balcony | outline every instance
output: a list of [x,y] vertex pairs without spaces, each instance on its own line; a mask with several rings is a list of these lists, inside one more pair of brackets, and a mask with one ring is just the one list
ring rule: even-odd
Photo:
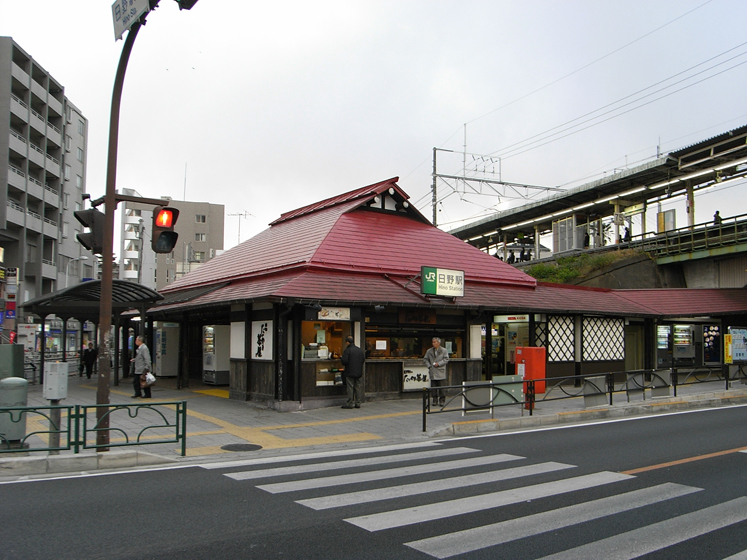
[[42,217],[38,214],[31,210],[27,210],[26,224],[26,228],[36,232],[41,233],[42,229]]
[[39,201],[43,200],[44,190],[40,182],[34,178],[29,176],[27,185],[26,190],[29,196],[31,196],[39,200]]
[[31,109],[31,117],[29,122],[32,127],[38,132],[43,135],[47,134],[46,133],[46,119],[39,113],[33,109]]
[[57,279],[57,269],[56,264],[52,261],[46,259],[42,259],[41,274],[43,278]]
[[25,226],[25,209],[21,205],[11,200],[7,200],[7,207],[8,205],[6,216],[7,221],[15,224],[22,227]]
[[38,97],[42,101],[46,102],[47,98],[47,93],[45,88],[35,80],[31,80],[31,89],[32,93]]
[[46,153],[46,165],[44,166],[47,171],[51,173],[56,177],[60,177],[60,161]]
[[27,154],[27,146],[26,139],[22,135],[11,129],[10,131],[9,146],[10,149],[20,156],[25,158]]
[[28,105],[15,95],[11,94],[11,113],[16,116],[25,123],[29,123],[29,114]]
[[44,186],[45,191],[44,195],[45,197],[44,199],[45,203],[56,208],[59,208],[59,195],[57,191],[51,187],[47,185]]
[[9,165],[8,176],[8,184],[14,187],[19,190],[24,191],[26,190],[26,174],[22,171],[13,165]]
[[28,87],[29,81],[29,76],[27,72],[26,72],[19,66],[14,62],[12,62],[11,67],[11,72],[12,76],[18,80],[22,84],[26,87]]
[[60,130],[49,122],[47,122],[47,136],[48,140],[54,144],[58,148],[62,146],[62,136]]
[[28,159],[34,163],[41,168],[44,168],[45,164],[45,154],[43,150],[39,147],[32,143],[29,144],[30,149],[28,152]]
[[47,103],[50,111],[51,111],[56,115],[61,117],[63,113],[62,107],[62,103],[50,94],[47,99]]
[[44,236],[56,239],[58,236],[59,231],[57,222],[48,218],[44,218],[43,221],[43,232],[42,232]]

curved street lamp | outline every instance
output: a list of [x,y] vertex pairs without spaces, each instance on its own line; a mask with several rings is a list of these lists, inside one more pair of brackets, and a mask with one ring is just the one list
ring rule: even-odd
[[70,265],[72,262],[77,261],[88,260],[88,258],[86,255],[75,258],[69,260],[66,267],[65,284],[65,288],[69,287],[68,286],[68,280]]

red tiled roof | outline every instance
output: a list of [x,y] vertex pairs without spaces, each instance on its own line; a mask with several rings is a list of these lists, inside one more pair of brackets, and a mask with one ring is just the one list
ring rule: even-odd
[[217,257],[163,289],[163,293],[255,276],[278,273],[302,266],[315,265],[345,270],[378,272],[414,276],[420,273],[420,266],[434,266],[465,271],[466,278],[508,285],[534,286],[535,280],[517,269],[475,248],[427,223],[413,208],[407,213],[362,209],[373,197],[393,187],[406,198],[393,181],[389,180],[285,214],[268,229],[249,240]]

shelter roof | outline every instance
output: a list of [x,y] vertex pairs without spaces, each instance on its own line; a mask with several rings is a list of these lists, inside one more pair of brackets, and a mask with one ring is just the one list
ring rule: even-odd
[[542,233],[550,230],[553,222],[574,215],[588,216],[593,219],[611,216],[615,211],[615,203],[623,208],[637,205],[660,197],[664,194],[671,196],[684,193],[689,182],[694,190],[707,187],[716,182],[744,175],[744,170],[739,166],[747,161],[747,126],[741,126],[714,137],[664,155],[633,168],[620,170],[608,176],[552,195],[544,199],[496,213],[487,217],[454,229],[449,232],[480,247],[486,247],[502,240],[500,234],[507,233],[512,239],[523,234],[532,238],[536,228]]
[[[91,280],[48,294],[32,299],[22,304],[21,307],[40,316],[44,316],[53,314],[63,318],[70,317],[97,322],[99,318],[101,290],[101,280]],[[125,311],[151,305],[164,298],[161,294],[145,286],[132,282],[121,280],[112,280],[112,310],[114,314],[119,314]]]

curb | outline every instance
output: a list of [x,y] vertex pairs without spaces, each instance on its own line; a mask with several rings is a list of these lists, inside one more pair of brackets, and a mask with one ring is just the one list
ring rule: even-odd
[[680,411],[707,408],[718,408],[747,403],[747,391],[737,395],[720,392],[688,398],[667,398],[644,404],[639,403],[620,406],[605,406],[573,411],[506,419],[490,419],[456,422],[428,432],[428,437],[448,437],[472,436],[479,434],[564,424],[579,423],[596,420],[661,414]]
[[153,465],[178,462],[177,460],[163,457],[150,453],[139,451],[126,451],[122,452],[100,452],[92,454],[58,455],[47,455],[31,457],[0,458],[0,476],[16,476],[54,474],[70,472],[91,471]]

